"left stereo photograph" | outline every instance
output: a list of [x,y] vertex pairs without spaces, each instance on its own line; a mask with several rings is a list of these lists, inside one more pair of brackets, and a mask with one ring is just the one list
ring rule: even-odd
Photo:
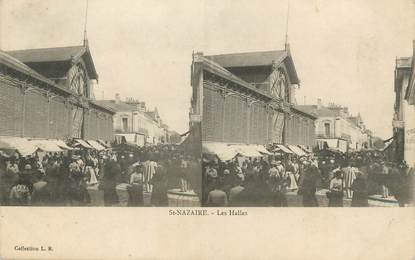
[[[169,77],[163,77],[163,70],[160,66],[160,53],[142,51],[146,46],[138,46],[134,41],[122,43],[120,47],[114,47],[114,36],[108,36],[108,41],[101,41],[100,32],[92,32],[88,37],[86,31],[65,36],[66,45],[56,44],[51,35],[60,30],[52,25],[41,41],[33,40],[35,36],[4,40],[0,52],[0,206],[17,206],[168,207],[197,207],[201,205],[201,128],[191,96],[193,92],[188,77],[190,60],[181,60],[173,56],[169,58],[183,65],[176,68],[181,76],[173,83]],[[88,31],[101,28],[90,18]],[[2,19],[2,23],[16,24],[13,17]],[[85,7],[79,6],[82,15]]]

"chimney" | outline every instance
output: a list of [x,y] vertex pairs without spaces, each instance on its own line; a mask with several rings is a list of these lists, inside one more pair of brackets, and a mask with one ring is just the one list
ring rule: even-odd
[[121,94],[117,93],[115,95],[115,103],[118,104],[120,103],[120,95]]
[[322,104],[322,100],[323,99],[319,98],[317,100],[317,108],[320,109],[321,109],[323,105]]

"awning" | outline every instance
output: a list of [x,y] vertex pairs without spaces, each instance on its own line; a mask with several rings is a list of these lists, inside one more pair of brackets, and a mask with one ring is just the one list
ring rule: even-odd
[[37,146],[27,140],[27,139],[19,137],[0,137],[0,149],[9,150],[16,150],[23,156],[25,156],[33,154],[38,148]]
[[76,144],[79,146],[81,146],[88,149],[94,149],[93,147],[88,144],[88,143],[81,139],[75,139]]
[[243,156],[250,157],[262,157],[263,155],[257,150],[256,145],[231,145],[237,152]]
[[43,140],[39,139],[37,140],[30,140],[29,142],[36,146],[41,150],[47,152],[61,152],[63,151],[54,141],[50,140]]
[[216,155],[219,159],[223,161],[227,161],[232,159],[236,156],[238,152],[235,149],[224,143],[212,142],[203,142],[202,145],[202,152],[206,154],[212,154]]
[[273,155],[265,147],[261,145],[247,144],[231,144],[216,142],[203,142],[202,147],[202,152],[205,154],[213,154],[217,156],[220,160],[225,161],[232,159],[239,154],[246,157],[262,157],[265,155]]
[[300,156],[304,156],[307,155],[302,149],[294,145],[287,145],[289,149],[293,151],[296,155]]
[[93,140],[88,140],[87,142],[95,149],[99,151],[105,150],[106,149],[105,147],[101,145],[97,142]]
[[292,154],[293,152],[289,149],[283,145],[276,145],[277,149],[273,151],[277,151],[279,150],[283,152],[288,154]]
[[298,145],[298,147],[299,147],[307,153],[311,153],[312,151],[310,149],[303,145]]
[[53,141],[57,144],[56,145],[63,149],[68,150],[73,150],[73,148],[69,147],[64,141],[60,140],[55,140]]
[[264,146],[260,145],[256,145],[256,147],[257,151],[263,154],[272,155],[272,153],[267,150]]

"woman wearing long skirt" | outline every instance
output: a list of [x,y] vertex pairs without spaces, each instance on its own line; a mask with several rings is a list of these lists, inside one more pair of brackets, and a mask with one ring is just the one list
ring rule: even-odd
[[296,169],[290,159],[286,168],[286,175],[288,176],[289,180],[289,185],[287,189],[288,190],[292,191],[293,190],[297,190],[298,188],[297,181],[295,175],[295,173]]
[[143,170],[141,166],[136,166],[136,167],[135,171],[131,174],[130,179],[130,185],[128,189],[129,197],[128,206],[143,206],[144,204],[143,191]]
[[334,173],[334,177],[330,180],[328,196],[329,200],[329,202],[328,206],[331,207],[343,207],[343,182],[341,176],[341,171],[339,170]]

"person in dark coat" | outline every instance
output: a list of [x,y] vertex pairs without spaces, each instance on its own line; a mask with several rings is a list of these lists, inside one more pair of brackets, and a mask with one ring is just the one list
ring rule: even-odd
[[104,174],[102,182],[102,189],[104,192],[104,205],[107,206],[112,206],[118,203],[118,196],[116,192],[117,176],[121,173],[121,169],[119,164],[116,161],[115,157],[112,157],[107,163],[104,167]]
[[391,174],[393,176],[394,182],[393,180],[394,185],[392,185],[392,191],[400,207],[405,207],[406,204],[410,204],[412,200],[413,192],[413,171],[415,170],[409,168],[405,161],[401,162],[395,169],[392,169]]
[[360,171],[356,173],[356,178],[352,185],[351,189],[353,190],[353,194],[351,206],[354,207],[367,207],[369,206],[368,201],[368,188],[366,180],[362,172],[361,173]]
[[305,159],[304,172],[301,181],[299,192],[302,197],[303,206],[306,207],[318,207],[318,203],[317,199],[315,195],[317,188],[317,184],[319,180],[319,172],[318,168],[314,165],[310,164],[310,162],[306,160]]
[[165,166],[159,164],[157,168],[156,167],[156,171],[151,180],[150,183],[153,187],[151,198],[151,204],[154,206],[168,206],[168,198],[167,193],[168,189],[167,184],[167,172],[165,168]]

